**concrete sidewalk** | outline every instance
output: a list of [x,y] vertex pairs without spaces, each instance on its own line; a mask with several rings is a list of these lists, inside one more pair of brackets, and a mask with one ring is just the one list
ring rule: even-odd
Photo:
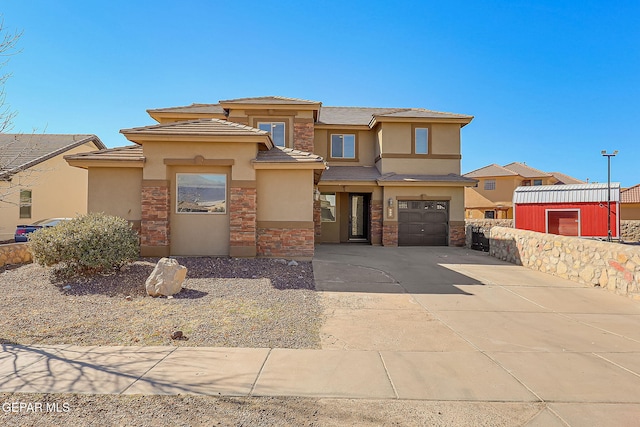
[[0,392],[151,394],[193,394],[243,396],[296,396],[371,399],[415,399],[432,401],[538,403],[544,408],[527,426],[640,425],[640,302],[505,263],[476,252],[455,248],[388,248],[364,246],[334,245],[317,247],[314,263],[316,283],[327,318],[321,331],[322,350],[265,349],[243,348],[26,346],[3,345],[0,357]]

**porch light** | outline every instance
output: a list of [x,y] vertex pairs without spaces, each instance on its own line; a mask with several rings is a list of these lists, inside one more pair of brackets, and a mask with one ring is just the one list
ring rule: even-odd
[[389,198],[388,201],[388,207],[392,208],[394,203],[393,198]]
[[614,150],[611,154],[607,153],[605,149],[601,151],[602,156],[607,157],[608,171],[608,176],[607,187],[608,191],[607,210],[608,215],[607,216],[607,228],[608,232],[607,237],[607,241],[610,242],[612,241],[611,222],[611,157],[618,155],[618,150]]
[[313,192],[315,202],[320,200],[321,193],[316,187]]

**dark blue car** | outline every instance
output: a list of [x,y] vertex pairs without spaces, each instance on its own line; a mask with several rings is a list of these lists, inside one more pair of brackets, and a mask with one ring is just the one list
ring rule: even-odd
[[52,227],[56,225],[61,222],[70,220],[70,218],[53,218],[41,220],[36,222],[31,225],[17,225],[14,238],[15,242],[27,242],[29,234],[36,230],[41,228]]

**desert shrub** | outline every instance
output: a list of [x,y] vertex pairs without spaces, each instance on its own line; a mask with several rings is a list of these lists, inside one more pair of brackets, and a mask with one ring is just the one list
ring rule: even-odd
[[67,275],[84,275],[113,270],[137,259],[139,252],[138,238],[128,222],[122,218],[106,215],[102,213],[90,213],[59,224],[54,227],[41,229],[30,234],[29,239],[30,249],[33,255],[34,261],[43,266],[56,266]]

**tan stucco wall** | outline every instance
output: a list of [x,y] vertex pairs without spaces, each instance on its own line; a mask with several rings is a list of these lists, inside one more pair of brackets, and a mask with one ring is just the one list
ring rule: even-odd
[[163,159],[192,159],[197,156],[201,156],[205,159],[234,159],[233,171],[231,179],[236,180],[255,180],[255,172],[250,161],[257,156],[257,143],[229,142],[194,142],[174,141],[172,142],[145,142],[143,146],[143,152],[146,158],[143,176],[145,180],[154,179],[167,179],[167,167]]
[[640,204],[634,204],[628,203],[630,204],[621,204],[620,212],[621,220],[640,220]]
[[[5,199],[8,203],[0,201],[0,240],[7,240],[13,238],[16,226],[20,224],[29,224],[42,219],[58,217],[73,217],[87,212],[87,170],[69,166],[63,157],[69,155],[96,150],[98,148],[92,143],[86,143],[13,176],[12,183],[0,182],[0,195],[8,194]],[[20,219],[19,214],[19,194],[21,189],[32,189],[32,214],[30,219]]]
[[257,221],[276,221],[280,222],[295,221],[313,222],[313,201],[314,191],[312,170],[284,170],[262,169],[256,171],[257,179]]
[[141,220],[142,168],[91,168],[89,172],[88,183],[89,181],[88,208],[88,212],[103,212],[107,214],[124,218],[131,221],[136,221]]
[[435,175],[460,174],[460,160],[454,159],[426,159],[410,158],[404,159],[388,158],[384,158],[379,162],[382,166],[378,169],[383,173],[394,172],[400,174]]
[[461,153],[460,134],[460,124],[439,124],[435,123],[431,125],[431,133],[433,153],[436,154],[452,154],[456,155]]
[[[230,237],[229,220],[229,188],[231,172],[231,167],[205,166],[179,166],[168,168],[169,189],[171,201],[170,216],[171,254],[178,256],[207,255],[214,256],[223,256],[229,254],[229,241]],[[176,213],[176,173],[211,173],[227,175],[227,209],[225,213],[213,213],[209,214],[197,213]]]
[[[328,161],[328,165],[361,166],[373,166],[376,155],[375,141],[376,135],[374,131],[367,131],[348,129],[314,129],[314,153],[321,156]],[[330,146],[329,139],[331,134],[352,134],[356,135],[357,148],[356,149],[356,159],[350,159],[338,160],[330,158]]]

